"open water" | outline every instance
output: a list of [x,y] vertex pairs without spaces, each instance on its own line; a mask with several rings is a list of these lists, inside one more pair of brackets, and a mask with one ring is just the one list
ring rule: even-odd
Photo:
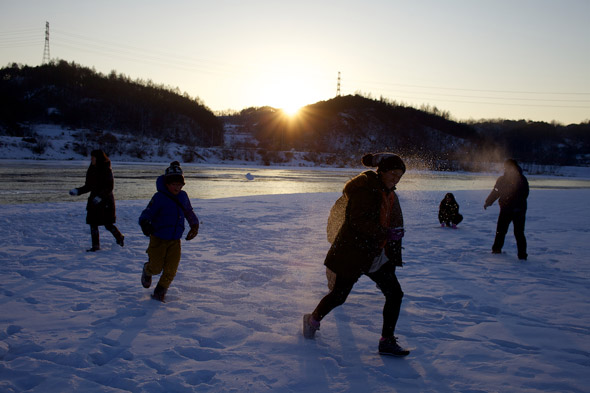
[[[365,169],[359,168],[355,169],[271,167],[183,164],[186,184],[184,189],[191,198],[207,199],[255,195],[330,192],[340,192],[345,182]],[[89,161],[56,161],[0,160],[0,204],[14,204],[78,201],[86,200],[85,196],[73,197],[68,194],[69,189],[83,186]],[[491,190],[499,174],[482,174],[434,172],[417,172],[409,171],[403,178],[398,188],[405,190],[439,190],[443,192],[458,190]],[[130,163],[112,162],[115,179],[115,188],[114,192],[116,200],[142,199],[150,199],[155,191],[155,179],[169,166],[165,163]],[[574,188],[590,188],[590,180],[586,179],[559,177],[528,176],[531,188],[561,189]]]

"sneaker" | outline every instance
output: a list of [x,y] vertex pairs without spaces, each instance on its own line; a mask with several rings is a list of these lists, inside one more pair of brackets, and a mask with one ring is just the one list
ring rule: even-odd
[[385,338],[381,338],[379,344],[379,353],[383,355],[387,355],[401,357],[406,356],[411,352],[401,347],[400,347],[395,336]]
[[146,273],[146,267],[148,263],[146,262],[144,265],[142,272],[141,281],[142,285],[144,288],[148,288],[151,286],[152,280],[152,276]]
[[492,254],[500,254],[503,252],[500,250],[496,250],[492,249]]
[[100,247],[94,246],[92,247],[91,248],[86,250],[88,252],[95,252],[100,250]]
[[124,247],[124,237],[122,234],[121,237],[116,240],[116,243],[122,247]]
[[317,330],[320,330],[320,322],[316,321],[315,320],[312,316],[312,314],[305,314],[303,317],[303,334],[305,338],[309,339],[313,339]]
[[527,260],[528,255],[526,254],[519,254],[518,256],[519,260]]

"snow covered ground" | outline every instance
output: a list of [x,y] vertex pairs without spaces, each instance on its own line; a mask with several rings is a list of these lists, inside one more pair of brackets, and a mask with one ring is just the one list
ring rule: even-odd
[[311,311],[327,290],[322,262],[328,247],[325,234],[327,214],[338,193],[276,195],[192,201],[202,223],[198,238],[184,243],[180,268],[165,304],[152,300],[139,282],[148,242],[136,222],[147,201],[118,201],[118,226],[127,237],[124,249],[115,244],[110,234],[101,229],[103,251],[87,253],[91,238],[84,220],[84,202],[14,205],[2,205],[0,213],[0,372],[0,392],[10,392],[376,392],[589,392],[590,382],[590,278],[589,249],[590,190],[531,190],[526,232],[529,244],[529,261],[518,261],[513,234],[509,233],[503,255],[490,254],[498,210],[497,204],[483,211],[483,202],[488,191],[455,191],[465,221],[455,230],[438,227],[437,207],[444,194],[439,191],[403,191],[403,179],[398,188],[406,224],[404,268],[398,274],[405,296],[397,331],[401,343],[413,352],[401,360],[377,355],[383,297],[371,281],[362,277],[345,304],[326,317],[314,341],[301,337],[301,314]]

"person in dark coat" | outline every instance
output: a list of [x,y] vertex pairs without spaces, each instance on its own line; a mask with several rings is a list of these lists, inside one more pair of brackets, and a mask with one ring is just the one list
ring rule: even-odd
[[305,314],[303,318],[303,336],[312,339],[320,326],[320,322],[330,311],[344,303],[357,280],[364,274],[374,281],[385,296],[383,315],[382,337],[379,343],[379,353],[405,357],[409,352],[399,346],[394,333],[400,311],[403,293],[395,273],[396,267],[402,265],[401,242],[404,235],[402,211],[395,190],[397,184],[405,172],[406,166],[400,157],[391,153],[366,154],[362,160],[364,166],[377,167],[377,171],[366,171],[352,179],[345,185],[343,192],[347,201],[344,221],[323,263],[336,275],[333,288],[319,303],[311,314]]
[[452,227],[453,229],[457,229],[457,225],[463,220],[463,216],[459,212],[459,206],[453,194],[448,192],[440,203],[438,217],[441,227],[447,226],[448,227]]
[[528,181],[524,175],[522,169],[514,159],[507,159],[504,165],[504,174],[498,178],[493,189],[485,201],[484,205],[484,209],[490,206],[498,199],[500,210],[494,243],[492,247],[492,253],[498,254],[501,253],[507,231],[511,222],[513,223],[514,235],[516,240],[519,260],[527,260],[527,245],[526,238],[524,233],[525,227],[527,204],[527,200],[529,193],[529,186]]
[[181,256],[181,238],[184,232],[184,221],[187,220],[190,226],[190,230],[186,237],[186,241],[191,240],[197,236],[199,227],[199,221],[193,209],[186,191],[181,190],[185,183],[183,174],[179,161],[173,161],[165,171],[164,175],[158,177],[156,181],[157,192],[153,196],[148,205],[142,212],[139,218],[139,223],[144,234],[151,238],[146,252],[149,258],[143,268],[141,281],[144,288],[150,288],[153,275],[162,274],[151,297],[164,303],[166,294],[177,272]]
[[92,247],[86,251],[92,251],[92,252],[100,250],[99,226],[104,225],[107,230],[111,232],[117,242],[122,248],[124,245],[124,237],[114,224],[116,221],[116,212],[115,199],[113,194],[114,180],[110,158],[101,150],[93,150],[91,153],[91,163],[86,174],[86,178],[84,186],[70,190],[70,195],[75,196],[90,193],[88,199],[86,210],[87,210],[86,223],[90,225]]

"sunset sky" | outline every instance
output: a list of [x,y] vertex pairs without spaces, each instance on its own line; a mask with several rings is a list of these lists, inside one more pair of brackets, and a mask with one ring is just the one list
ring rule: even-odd
[[43,59],[46,21],[50,24],[50,57],[90,67],[106,75],[112,71],[178,89],[200,99],[206,106],[215,111],[268,105],[286,109],[332,98],[336,95],[339,71],[341,95],[359,93],[417,107],[428,105],[450,113],[456,120],[503,119],[580,123],[590,118],[590,0],[367,0],[363,1],[177,0],[28,1],[0,0],[0,67],[14,62],[32,66],[40,65]]

